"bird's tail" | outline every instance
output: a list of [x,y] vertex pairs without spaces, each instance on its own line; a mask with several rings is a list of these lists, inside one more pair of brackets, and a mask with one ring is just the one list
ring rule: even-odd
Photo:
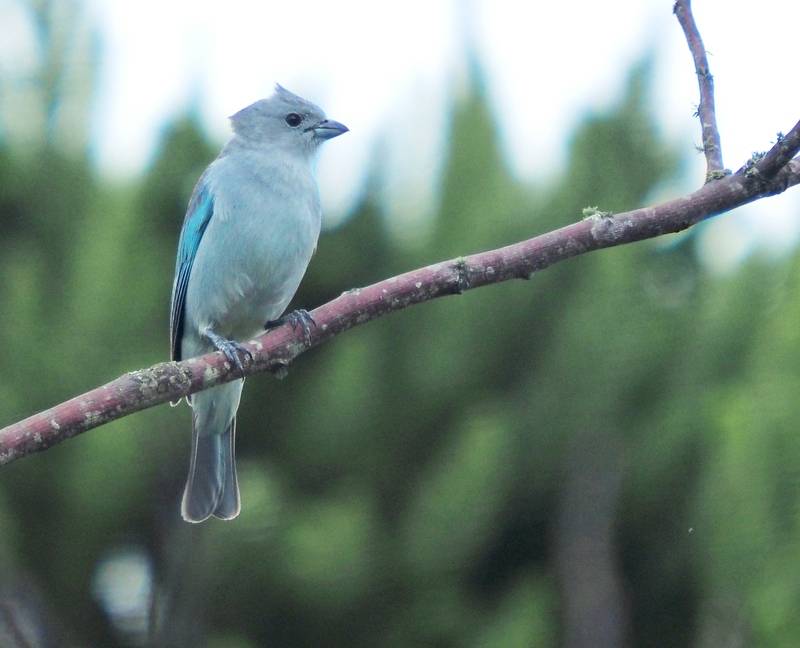
[[193,409],[192,426],[192,447],[189,473],[182,500],[181,512],[183,519],[189,522],[201,522],[212,516],[225,520],[234,518],[240,513],[240,500],[234,453],[236,414],[242,387],[240,380],[193,395],[191,403]]

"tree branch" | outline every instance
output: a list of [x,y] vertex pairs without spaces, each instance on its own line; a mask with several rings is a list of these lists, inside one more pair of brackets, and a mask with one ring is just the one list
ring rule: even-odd
[[[688,195],[657,205],[615,215],[599,212],[570,225],[512,245],[435,264],[384,280],[365,288],[351,290],[311,312],[316,324],[307,334],[285,325],[262,335],[247,344],[253,359],[245,363],[245,376],[268,371],[281,372],[300,354],[355,326],[418,303],[517,278],[526,278],[556,263],[586,253],[684,230],[703,220],[767,196],[778,194],[800,182],[800,121],[763,156],[755,156],[734,174],[724,176],[719,138],[714,111],[713,84],[708,68],[702,41],[691,14],[689,0],[678,0],[674,7],[695,60],[701,95],[700,113],[708,168],[707,180],[719,178]],[[240,377],[220,352],[183,361],[162,363],[123,375],[113,381],[0,430],[0,465],[45,449],[81,433],[140,410],[228,382]]]
[[720,137],[716,120],[713,77],[710,72],[705,48],[691,10],[691,0],[676,0],[673,10],[684,32],[691,53],[693,58],[699,86],[700,98],[697,114],[701,122],[703,148],[707,163],[706,182],[716,178],[724,173],[724,168]]
[[787,135],[778,134],[776,143],[771,150],[767,152],[761,160],[755,163],[755,167],[759,175],[766,180],[770,180],[776,176],[786,165],[800,150],[800,123],[797,123],[790,131]]
[[[445,261],[390,278],[365,288],[351,290],[311,312],[316,324],[307,335],[287,324],[262,335],[246,345],[254,358],[245,364],[245,375],[271,371],[281,371],[303,352],[322,343],[351,328],[418,303],[517,278],[525,278],[558,262],[596,250],[616,246],[683,230],[705,219],[767,196],[778,194],[800,182],[800,159],[792,159],[770,179],[765,178],[765,172],[751,173],[753,167],[747,165],[734,174],[705,185],[695,192],[659,205],[613,215],[599,213],[559,229],[501,248]],[[83,432],[140,410],[203,390],[240,377],[221,353],[215,352],[186,361],[161,363],[148,368],[128,373],[104,385],[0,430],[0,465],[45,449]],[[790,151],[800,149],[800,136],[782,138],[760,162],[769,161],[768,170]],[[790,133],[800,132],[800,121]]]

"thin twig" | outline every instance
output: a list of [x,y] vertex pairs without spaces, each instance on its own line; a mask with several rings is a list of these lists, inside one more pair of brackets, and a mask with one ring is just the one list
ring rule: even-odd
[[762,159],[755,164],[759,174],[764,180],[771,180],[787,163],[791,159],[800,151],[800,122],[791,129],[787,135],[779,133],[775,144],[770,151],[766,153]]
[[676,0],[673,10],[683,30],[692,55],[697,76],[700,94],[700,101],[697,112],[701,125],[703,148],[707,163],[706,182],[725,175],[720,138],[716,118],[714,92],[714,80],[710,72],[705,48],[691,10],[691,0]]
[[[653,207],[646,207],[615,215],[599,213],[548,233],[505,247],[443,262],[390,278],[365,288],[352,290],[311,312],[316,324],[308,336],[287,324],[262,335],[248,344],[254,359],[245,366],[245,375],[282,369],[303,352],[327,341],[350,328],[412,305],[479,287],[518,278],[525,278],[558,262],[593,251],[683,230],[705,219],[767,196],[774,195],[800,183],[800,159],[792,159],[769,180],[758,174],[749,173],[747,167],[714,183],[708,183],[693,193]],[[0,465],[49,447],[90,429],[143,409],[188,395],[237,378],[239,374],[219,352],[180,362],[169,362],[126,374],[107,384],[0,430]],[[784,149],[785,138],[775,145],[763,160],[781,160],[775,148]],[[792,131],[800,129],[800,122]]]

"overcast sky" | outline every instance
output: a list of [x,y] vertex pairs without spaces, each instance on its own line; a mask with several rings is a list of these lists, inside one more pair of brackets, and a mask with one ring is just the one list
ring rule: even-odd
[[[629,66],[649,50],[658,57],[654,81],[657,114],[665,132],[690,150],[700,141],[697,120],[692,118],[698,95],[692,63],[669,0],[574,1],[557,3],[510,0],[408,0],[398,3],[351,0],[290,2],[239,0],[139,1],[89,0],[88,17],[100,35],[100,84],[92,121],[93,152],[103,172],[116,176],[137,173],[146,165],[165,120],[197,103],[206,128],[222,143],[228,135],[227,116],[252,101],[268,94],[276,81],[322,105],[330,116],[349,125],[351,134],[326,146],[319,166],[323,197],[333,221],[351,205],[363,183],[368,164],[378,147],[389,159],[391,201],[422,213],[436,180],[448,101],[463,88],[467,42],[475,48],[486,73],[489,95],[512,167],[521,178],[542,178],[557,173],[564,159],[564,139],[586,111],[600,109],[617,100]],[[717,89],[718,115],[727,167],[738,168],[754,151],[769,148],[777,131],[787,131],[800,117],[800,85],[796,81],[796,42],[782,26],[800,24],[800,3],[795,0],[762,0],[758,3],[694,0],[694,11],[709,53]],[[800,216],[800,196],[788,194],[714,227],[740,257],[753,239],[781,248],[796,238]],[[697,155],[694,181],[703,177],[703,157]]]

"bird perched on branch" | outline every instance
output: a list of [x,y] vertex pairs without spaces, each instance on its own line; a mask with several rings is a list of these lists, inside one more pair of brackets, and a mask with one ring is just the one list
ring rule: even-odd
[[[235,340],[248,340],[282,315],[297,289],[316,246],[322,220],[319,197],[313,166],[318,145],[349,130],[344,125],[326,118],[321,108],[277,85],[273,96],[256,102],[231,117],[234,136],[198,180],[191,197],[180,235],[171,304],[171,358],[178,361],[219,349],[243,375],[243,360],[250,353]],[[243,385],[243,378],[192,395],[187,399],[192,409],[192,443],[190,467],[181,507],[182,518],[190,522],[200,522],[212,516],[230,520],[241,512],[234,454],[236,415]]]

